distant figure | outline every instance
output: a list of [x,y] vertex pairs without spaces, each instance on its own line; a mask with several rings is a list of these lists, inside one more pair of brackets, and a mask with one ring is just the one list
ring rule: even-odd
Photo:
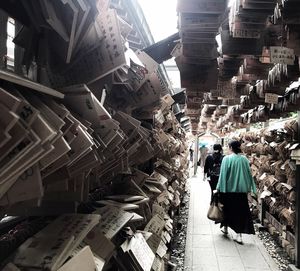
[[207,156],[204,167],[204,180],[205,178],[205,174],[209,182],[211,188],[211,192],[213,195],[213,192],[216,188],[218,181],[219,178],[221,165],[223,157],[223,153],[222,146],[219,144],[214,144],[213,147],[213,153]]
[[251,234],[255,234],[253,223],[248,202],[247,193],[251,192],[256,193],[256,187],[251,174],[251,171],[248,159],[242,154],[241,147],[241,143],[238,141],[233,141],[229,143],[229,148],[232,153],[224,157],[222,161],[219,179],[216,189],[220,192],[220,199],[224,206],[224,220],[221,224],[223,234],[228,234],[228,227],[234,230],[237,234],[235,241],[242,245],[242,233]]
[[205,145],[202,145],[199,150],[200,152],[200,157],[198,162],[197,165],[203,168],[204,166],[207,155],[208,149]]
[[194,154],[194,144],[193,142],[190,146],[189,150],[190,154],[190,161],[193,162]]

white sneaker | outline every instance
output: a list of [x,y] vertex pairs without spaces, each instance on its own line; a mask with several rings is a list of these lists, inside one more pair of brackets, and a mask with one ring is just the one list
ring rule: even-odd
[[237,243],[242,244],[243,244],[242,235],[243,234],[237,234],[235,240]]

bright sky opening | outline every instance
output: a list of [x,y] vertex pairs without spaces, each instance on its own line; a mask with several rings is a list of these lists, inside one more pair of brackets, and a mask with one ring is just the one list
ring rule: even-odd
[[177,11],[176,13],[177,0],[138,0],[139,3],[143,11],[155,41],[156,42],[166,38],[171,35],[178,32],[177,25]]

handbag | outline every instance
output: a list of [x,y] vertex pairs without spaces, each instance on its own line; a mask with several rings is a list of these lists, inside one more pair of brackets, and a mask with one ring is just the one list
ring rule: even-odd
[[217,193],[213,195],[211,203],[207,213],[207,218],[218,223],[223,222],[224,218],[223,209],[224,205],[219,201],[219,197],[218,193]]

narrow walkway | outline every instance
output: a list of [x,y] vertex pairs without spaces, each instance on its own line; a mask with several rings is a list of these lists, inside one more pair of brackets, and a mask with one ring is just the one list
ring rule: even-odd
[[225,237],[220,230],[219,225],[215,225],[212,221],[208,220],[206,216],[209,204],[210,196],[210,190],[208,182],[204,182],[201,177],[203,173],[199,173],[197,177],[190,178],[191,189],[191,193],[187,237],[185,259],[185,270],[206,271],[278,271],[277,265],[269,255],[258,237],[253,235],[243,235],[244,244],[240,245],[233,241],[234,232],[230,230],[228,237]]

